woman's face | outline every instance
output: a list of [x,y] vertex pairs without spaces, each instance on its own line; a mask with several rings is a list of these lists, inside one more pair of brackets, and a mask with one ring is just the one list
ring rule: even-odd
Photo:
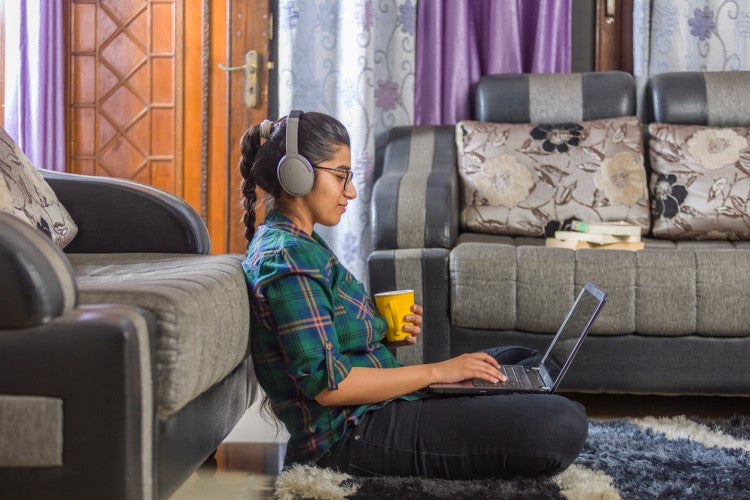
[[[349,182],[344,190],[346,171],[351,171],[350,160],[350,149],[346,146],[336,146],[332,159],[315,165],[322,168],[317,170],[317,178],[313,190],[304,197],[304,203],[309,212],[313,223],[318,223],[327,226],[335,226],[340,220],[342,215],[346,210],[347,203],[356,198],[357,194],[353,181]],[[343,173],[322,169],[324,168],[339,170]]]

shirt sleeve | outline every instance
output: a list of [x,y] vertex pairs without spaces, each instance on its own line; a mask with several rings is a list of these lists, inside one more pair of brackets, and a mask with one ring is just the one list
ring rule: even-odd
[[333,308],[326,280],[315,265],[305,266],[305,262],[296,255],[285,254],[285,258],[288,262],[283,273],[277,272],[275,277],[263,285],[263,295],[268,306],[269,318],[273,325],[287,368],[287,372],[307,398],[313,399],[325,389],[336,390],[340,382],[344,380],[351,370],[351,365],[348,359],[340,353],[338,340],[333,322]]

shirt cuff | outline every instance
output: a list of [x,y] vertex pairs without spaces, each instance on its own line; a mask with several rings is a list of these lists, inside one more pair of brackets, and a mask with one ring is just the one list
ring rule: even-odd
[[349,360],[338,352],[330,342],[325,345],[325,357],[324,362],[319,369],[298,381],[303,392],[309,399],[313,399],[326,389],[330,391],[337,390],[339,385],[348,375],[352,368]]

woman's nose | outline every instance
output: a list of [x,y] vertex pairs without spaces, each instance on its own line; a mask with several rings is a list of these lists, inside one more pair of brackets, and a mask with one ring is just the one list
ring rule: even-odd
[[355,199],[357,196],[357,191],[353,181],[349,182],[345,190],[344,191],[344,195],[349,199]]

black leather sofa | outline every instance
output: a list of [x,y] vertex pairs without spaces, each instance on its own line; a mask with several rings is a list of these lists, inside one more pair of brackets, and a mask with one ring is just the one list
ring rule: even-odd
[[167,498],[215,451],[251,403],[256,389],[249,358],[249,304],[240,255],[209,255],[210,243],[206,227],[194,210],[182,200],[156,189],[129,181],[43,171],[44,177],[78,225],[79,233],[63,253],[43,233],[11,216],[0,213],[0,428],[0,498]]

